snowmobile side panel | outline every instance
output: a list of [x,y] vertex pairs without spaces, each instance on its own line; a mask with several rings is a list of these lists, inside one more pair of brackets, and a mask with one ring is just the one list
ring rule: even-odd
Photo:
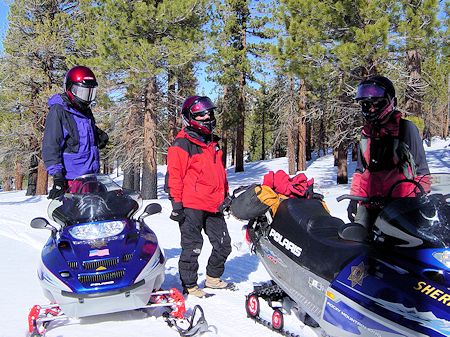
[[296,264],[296,262],[289,258],[269,241],[263,237],[258,244],[257,253],[269,274],[276,283],[299,305],[312,317],[317,321],[321,318],[322,307],[325,297],[325,290],[330,285],[328,281],[316,275]]
[[327,291],[328,296],[324,304],[323,313],[323,317],[319,322],[321,326],[330,336],[349,337],[371,337],[375,336],[386,337],[423,337],[430,336],[412,330],[394,321],[388,320],[376,314],[350,299],[334,289],[330,288]]

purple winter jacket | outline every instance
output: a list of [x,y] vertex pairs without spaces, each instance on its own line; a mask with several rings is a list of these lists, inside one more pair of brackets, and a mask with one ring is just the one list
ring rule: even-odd
[[57,94],[50,97],[48,102],[49,108],[49,112],[46,119],[42,148],[42,156],[49,175],[63,174],[66,179],[71,180],[83,174],[98,173],[100,168],[99,149],[99,134],[107,139],[107,134],[96,127],[94,118],[90,109],[83,113],[68,104],[68,99],[63,95]]

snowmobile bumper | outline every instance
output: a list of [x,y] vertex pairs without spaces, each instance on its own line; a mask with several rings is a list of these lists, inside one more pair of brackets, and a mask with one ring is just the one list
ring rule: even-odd
[[58,303],[62,310],[67,316],[76,318],[122,311],[138,309],[146,306],[149,300],[151,294],[155,289],[159,289],[164,280],[164,272],[165,268],[164,264],[159,264],[142,280],[130,286],[116,290],[101,291],[94,293],[76,293],[64,290],[54,289],[56,291],[50,291],[55,303]]

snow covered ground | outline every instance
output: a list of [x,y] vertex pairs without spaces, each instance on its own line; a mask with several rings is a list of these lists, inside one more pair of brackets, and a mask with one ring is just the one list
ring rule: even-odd
[[[0,265],[0,337],[10,337],[25,336],[27,329],[27,317],[29,309],[35,304],[46,304],[47,302],[41,291],[36,274],[36,269],[41,249],[48,237],[49,231],[32,229],[29,225],[31,218],[42,216],[47,217],[46,210],[49,202],[45,197],[37,196],[33,197],[25,196],[25,191],[17,192],[0,192],[0,242],[2,261]],[[245,223],[230,217],[227,221],[232,240],[233,250],[227,262],[224,278],[236,283],[238,290],[234,292],[221,290],[215,291],[209,290],[216,295],[205,299],[196,299],[188,298],[186,302],[189,311],[198,303],[203,307],[208,323],[216,327],[218,336],[227,337],[250,336],[269,337],[277,334],[247,318],[244,306],[245,295],[253,290],[253,284],[269,280],[269,276],[256,257],[250,253],[243,239],[241,228]],[[179,336],[177,332],[169,328],[163,320],[139,311],[130,311],[75,320],[69,320],[51,325],[47,337],[79,337],[83,336],[110,337]],[[150,217],[145,220],[156,233],[167,258],[166,269],[166,278],[162,288],[180,287],[177,266],[180,250],[178,225],[169,219],[170,203],[163,191],[165,167],[159,167],[158,178],[159,199],[157,201],[163,208],[162,213]],[[349,192],[349,185],[336,185],[336,171],[331,154],[309,162],[306,175],[315,179],[315,190],[323,194],[332,214],[345,220],[347,203],[338,204],[335,197]],[[244,173],[229,172],[230,189],[255,182],[262,183],[262,176],[270,170],[287,169],[287,158],[281,158],[246,164]],[[427,157],[431,172],[450,172],[450,140],[434,139],[431,147],[426,147]],[[293,330],[305,337],[319,336],[319,332],[304,326],[294,317],[288,317],[285,324],[287,329]],[[211,247],[206,236],[204,246],[200,259],[200,271],[199,281],[203,282],[205,278],[205,268]],[[354,163],[349,163],[349,175],[354,172]],[[266,310],[268,320],[271,312]],[[208,332],[205,336],[215,336]],[[145,204],[153,201],[147,200]],[[120,177],[115,179],[120,182]]]

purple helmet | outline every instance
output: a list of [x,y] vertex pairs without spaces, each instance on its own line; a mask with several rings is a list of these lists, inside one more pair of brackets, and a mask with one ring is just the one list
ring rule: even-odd
[[381,125],[388,121],[396,106],[395,89],[393,83],[388,78],[377,75],[364,80],[358,85],[357,92],[355,99],[362,106],[362,114],[368,123]]
[[[182,116],[183,125],[192,128],[201,133],[206,135],[211,134],[214,129],[216,125],[216,120],[214,114],[214,109],[218,108],[214,104],[209,97],[205,96],[189,96],[184,102],[182,106],[181,116]],[[196,120],[195,118],[199,116],[204,116],[208,114],[210,118],[206,120]]]

